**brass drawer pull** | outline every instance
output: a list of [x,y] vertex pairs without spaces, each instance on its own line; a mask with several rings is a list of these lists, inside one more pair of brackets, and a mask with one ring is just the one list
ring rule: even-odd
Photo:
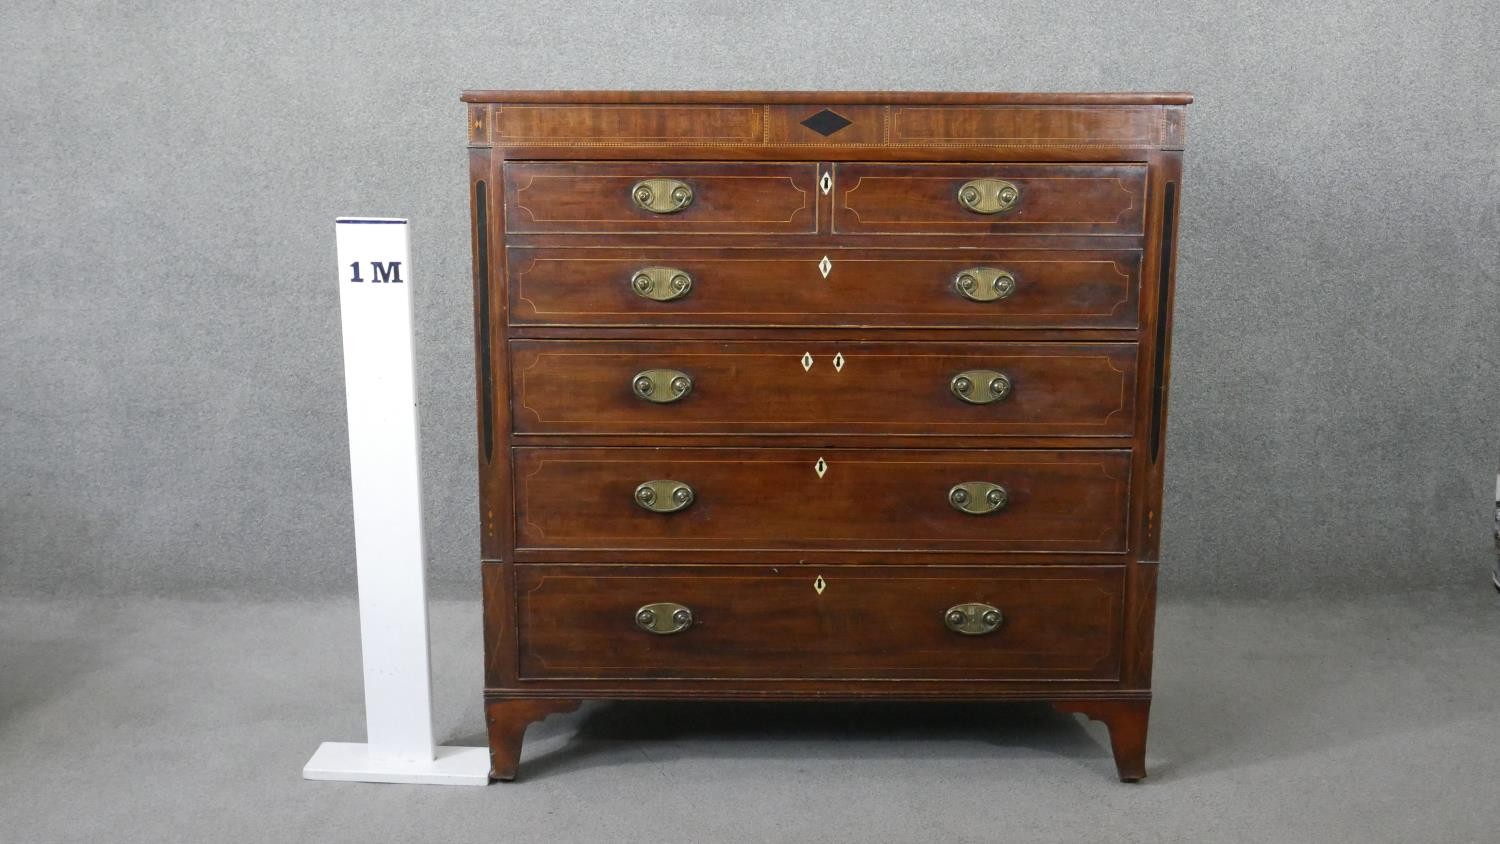
[[643,180],[635,183],[631,190],[631,198],[636,206],[646,211],[657,214],[668,214],[680,212],[692,204],[694,197],[693,187],[682,181],[674,179],[655,178]]
[[680,604],[669,602],[646,604],[636,611],[635,620],[637,627],[649,633],[660,635],[669,635],[681,632],[693,624],[693,614],[690,609]]
[[980,603],[964,603],[949,608],[944,614],[943,620],[948,629],[964,635],[982,635],[994,632],[1004,621],[1003,613],[996,607]]
[[691,392],[693,385],[692,377],[680,371],[669,369],[651,369],[637,373],[632,380],[632,391],[640,398],[656,403],[670,403],[682,399]]
[[968,514],[980,515],[992,513],[1004,508],[1008,503],[1008,492],[1000,485],[988,482],[977,481],[957,484],[950,489],[948,496],[949,503],[955,509]]
[[1003,180],[986,178],[966,182],[960,188],[957,195],[959,203],[968,210],[975,213],[990,215],[1008,211],[1015,207],[1020,197],[1020,191],[1014,184]]
[[692,277],[685,271],[671,267],[651,266],[639,270],[631,277],[631,287],[634,293],[640,297],[660,302],[672,301],[684,297],[691,291],[693,283]]
[[672,480],[652,480],[640,484],[634,491],[634,500],[641,507],[654,513],[672,513],[684,509],[693,502],[695,495],[693,489],[685,483]]
[[969,370],[954,375],[950,381],[950,390],[959,399],[972,404],[988,404],[1003,400],[1010,395],[1013,386],[1011,380],[1003,373],[991,370]]
[[955,289],[966,298],[978,302],[989,302],[1009,297],[1015,290],[1016,280],[1012,274],[1006,271],[991,267],[977,266],[960,271],[954,278]]

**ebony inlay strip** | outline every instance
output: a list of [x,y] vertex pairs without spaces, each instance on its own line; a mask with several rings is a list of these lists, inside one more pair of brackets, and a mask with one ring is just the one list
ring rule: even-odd
[[1155,382],[1153,394],[1150,439],[1150,456],[1153,463],[1157,461],[1161,444],[1166,382],[1164,371],[1168,331],[1170,281],[1174,257],[1173,251],[1175,224],[1175,207],[1176,187],[1175,182],[1167,182],[1165,189],[1162,223],[1160,231],[1161,243],[1158,260],[1159,268],[1159,287],[1157,301],[1156,338],[1154,361]]
[[494,420],[493,398],[494,392],[491,350],[489,256],[486,183],[482,179],[475,184],[477,276],[479,362],[480,371],[482,419],[481,424],[482,444],[486,464],[492,461],[493,451]]

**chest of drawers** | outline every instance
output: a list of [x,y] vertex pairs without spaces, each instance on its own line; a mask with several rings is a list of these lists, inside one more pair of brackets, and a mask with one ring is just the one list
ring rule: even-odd
[[1187,94],[1005,94],[479,91],[466,93],[474,270],[487,718],[495,779],[514,778],[527,724],[590,699],[1034,699],[1105,722],[1121,779],[1142,779],[1149,705],[1175,241]]

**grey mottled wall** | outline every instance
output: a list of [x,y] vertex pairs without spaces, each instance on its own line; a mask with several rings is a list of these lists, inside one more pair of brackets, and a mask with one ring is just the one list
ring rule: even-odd
[[0,86],[0,249],[0,587],[7,591],[290,594],[352,591],[352,558],[331,220],[342,213],[413,218],[432,568],[439,593],[471,593],[477,582],[464,122],[457,96],[462,87],[1193,90],[1181,244],[1163,581],[1168,593],[1394,589],[1482,579],[1488,566],[1489,497],[1500,452],[1500,227],[1497,223],[1500,75],[1490,39],[1498,9],[1490,2],[1369,3],[971,2],[958,3],[622,2],[300,4],[296,3],[41,3],[9,2],[0,36],[7,74]]

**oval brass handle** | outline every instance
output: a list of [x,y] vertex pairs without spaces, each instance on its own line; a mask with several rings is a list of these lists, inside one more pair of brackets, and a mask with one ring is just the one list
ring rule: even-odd
[[943,619],[948,629],[964,635],[982,635],[994,632],[1004,621],[1003,613],[996,607],[981,603],[964,603],[952,607],[944,612]]
[[676,179],[654,178],[636,182],[631,189],[631,198],[636,206],[646,211],[657,214],[669,214],[679,212],[691,205],[694,199],[694,189],[685,182]]
[[636,610],[635,619],[636,626],[649,633],[660,635],[668,635],[681,632],[693,624],[693,613],[690,609],[680,604],[669,602],[660,602],[645,605]]
[[695,497],[693,489],[687,484],[672,480],[653,480],[642,483],[635,489],[633,497],[637,504],[648,511],[659,513],[671,513],[679,511],[690,505]]
[[631,278],[631,287],[634,293],[643,298],[663,302],[679,299],[687,295],[692,289],[693,279],[687,272],[672,267],[650,266],[636,271]]
[[637,373],[632,380],[632,390],[640,398],[656,403],[670,403],[682,399],[691,392],[693,385],[692,377],[680,371],[669,369],[651,369]]
[[954,278],[954,287],[964,297],[977,302],[989,302],[1009,297],[1015,291],[1016,279],[1012,274],[1004,270],[990,267],[979,266],[961,270]]
[[968,181],[959,188],[957,199],[964,208],[974,213],[990,215],[1008,211],[1015,207],[1020,197],[1020,189],[1011,182],[997,179],[985,178]]
[[1013,385],[1008,376],[1003,373],[991,370],[969,370],[954,375],[950,381],[950,391],[961,400],[973,404],[988,404],[1003,400],[1011,394]]
[[1009,502],[1008,492],[1003,486],[988,482],[976,481],[957,484],[950,489],[948,496],[949,503],[955,509],[967,514],[980,515],[992,513],[1004,508]]

